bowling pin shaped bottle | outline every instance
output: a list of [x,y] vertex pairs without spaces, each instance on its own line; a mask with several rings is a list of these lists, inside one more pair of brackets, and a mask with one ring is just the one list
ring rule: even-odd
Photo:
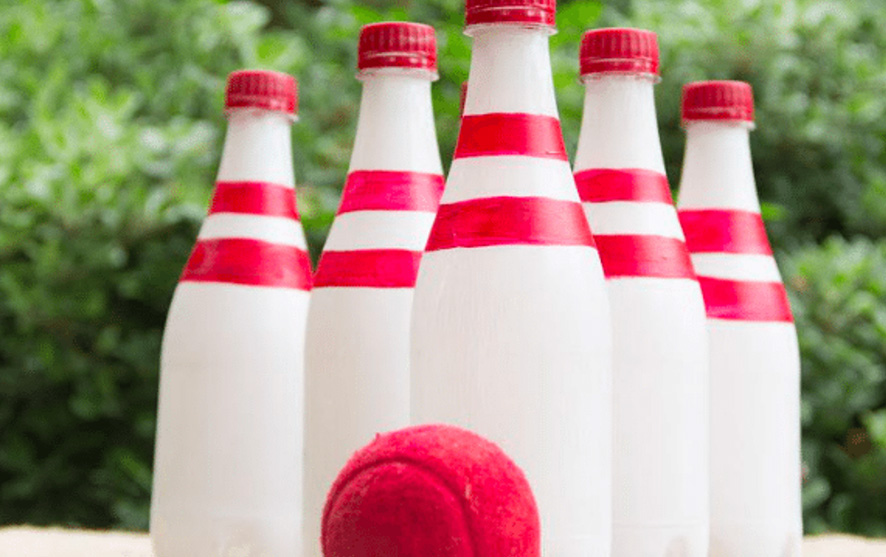
[[611,337],[608,303],[599,256],[581,206],[565,150],[554,93],[547,37],[554,32],[554,0],[467,0],[467,34],[474,39],[466,102],[454,159],[416,284],[412,329],[412,418],[415,423],[442,422],[470,428],[500,444],[525,472],[537,496],[542,525],[543,553],[552,557],[609,556],[611,522]]
[[744,82],[699,82],[684,86],[682,112],[687,139],[678,206],[680,218],[705,300],[710,348],[710,391],[711,557],[799,557],[802,532],[800,495],[801,481],[799,396],[800,392],[800,365],[796,333],[789,304],[765,231],[755,187],[748,135],[753,126],[753,101],[751,87]]
[[655,33],[634,29],[600,29],[586,32],[581,45],[581,71],[586,90],[583,119],[575,165],[575,179],[596,241],[607,280],[613,327],[613,557],[705,557],[707,549],[707,354],[704,305],[670,193],[658,133],[653,88],[659,72],[659,52]]
[[305,555],[320,555],[321,514],[328,490],[354,450],[372,440],[375,434],[407,426],[409,422],[409,327],[416,274],[444,186],[432,109],[431,84],[436,78],[436,47],[433,27],[413,23],[391,22],[366,25],[360,34],[358,64],[363,90],[353,154],[339,209],[319,262],[309,313],[306,351]]
[[291,76],[267,71],[238,71],[229,75],[225,99],[228,126],[216,184],[209,211],[174,294],[163,338],[157,436],[151,516],[151,533],[156,557],[194,557],[228,555],[297,555],[301,550],[301,519],[304,337],[311,278],[303,231],[296,210],[290,129],[296,106],[296,82]]

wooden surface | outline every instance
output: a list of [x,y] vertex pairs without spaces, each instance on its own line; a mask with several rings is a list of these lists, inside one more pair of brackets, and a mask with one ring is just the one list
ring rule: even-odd
[[96,532],[48,528],[11,527],[0,529],[0,556],[5,557],[153,557],[148,536],[143,534],[116,532]]
[[[21,527],[0,528],[0,556],[7,557],[153,557],[148,537],[144,534],[113,532],[74,531],[54,528],[44,529]],[[886,557],[886,541],[867,540],[848,536],[837,535],[809,537],[804,541],[803,557]]]

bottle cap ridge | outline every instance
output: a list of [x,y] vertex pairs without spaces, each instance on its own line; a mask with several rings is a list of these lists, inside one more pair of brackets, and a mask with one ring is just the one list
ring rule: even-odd
[[682,119],[684,126],[688,121],[709,120],[733,120],[753,122],[754,118],[754,109],[753,92],[749,83],[738,81],[706,81],[684,84],[682,98]]
[[228,75],[225,96],[225,109],[246,108],[258,108],[267,110],[278,111],[293,115],[297,112],[297,83],[294,77],[283,73],[266,70],[239,70]]
[[637,73],[659,75],[660,60],[657,36],[654,32],[645,30],[628,28],[606,28],[587,31],[583,36],[580,49],[581,75],[597,73]]
[[482,24],[513,23],[532,24],[550,26],[555,26],[556,0],[466,0],[466,25]]
[[361,30],[358,49],[358,70],[387,67],[425,69],[437,73],[437,57],[435,33],[434,28],[428,25],[408,22],[384,22],[365,25]]

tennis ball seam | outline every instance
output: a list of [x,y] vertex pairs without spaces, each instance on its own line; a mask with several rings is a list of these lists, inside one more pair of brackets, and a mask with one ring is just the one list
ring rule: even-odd
[[[397,456],[371,461],[357,468],[347,475],[338,485],[334,492],[329,497],[323,513],[321,528],[321,536],[325,533],[329,514],[336,505],[340,494],[356,477],[369,469],[390,464],[403,464],[417,469],[437,482],[452,495],[459,505],[461,517],[469,534],[469,545],[471,549],[471,554],[478,557],[478,552],[476,544],[476,535],[473,523],[469,518],[470,514],[464,495],[444,477],[423,463],[407,457]],[[321,546],[324,543],[321,538]]]

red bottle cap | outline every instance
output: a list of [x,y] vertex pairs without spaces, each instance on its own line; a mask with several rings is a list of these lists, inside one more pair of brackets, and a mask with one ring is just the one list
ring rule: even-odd
[[241,70],[233,72],[228,76],[225,99],[225,109],[246,108],[257,108],[282,112],[295,115],[297,108],[297,83],[294,77],[283,73],[265,70]]
[[752,88],[748,83],[739,81],[704,81],[685,84],[683,88],[682,99],[682,119],[684,124],[690,121],[707,120],[735,120],[753,122],[754,118],[754,105]]
[[555,26],[556,0],[466,0],[466,25],[506,23],[532,24],[550,26]]
[[581,75],[597,73],[638,73],[658,75],[660,62],[657,35],[653,32],[639,29],[623,28],[607,28],[587,31],[583,36],[580,52]]
[[360,34],[358,50],[358,69],[362,70],[372,68],[391,67],[424,69],[436,73],[437,67],[436,41],[434,28],[428,25],[406,22],[383,22],[363,26]]

